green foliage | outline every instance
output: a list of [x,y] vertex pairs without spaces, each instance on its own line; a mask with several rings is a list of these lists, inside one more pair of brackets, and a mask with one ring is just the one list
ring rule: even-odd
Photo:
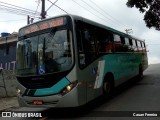
[[153,27],[157,30],[160,30],[160,0],[128,0],[128,2],[126,4],[127,6],[132,8],[133,7],[137,7],[135,8],[139,9],[140,12],[145,13],[144,18],[144,20],[146,24],[146,26],[150,28]]

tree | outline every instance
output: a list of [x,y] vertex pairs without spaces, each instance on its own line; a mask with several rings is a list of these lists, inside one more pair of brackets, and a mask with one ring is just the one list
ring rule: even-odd
[[144,20],[146,24],[146,26],[150,28],[153,27],[157,30],[160,30],[160,0],[127,0],[129,1],[125,4],[129,7],[131,7],[131,8],[135,6],[141,13],[145,13],[144,18]]

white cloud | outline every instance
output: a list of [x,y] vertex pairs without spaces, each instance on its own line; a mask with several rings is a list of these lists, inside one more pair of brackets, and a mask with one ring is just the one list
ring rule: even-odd
[[160,63],[160,57],[159,57],[153,56],[155,57],[150,57],[149,60],[149,64],[153,64]]

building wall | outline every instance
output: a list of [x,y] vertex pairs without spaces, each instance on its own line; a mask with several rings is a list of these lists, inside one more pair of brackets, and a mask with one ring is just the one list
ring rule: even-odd
[[11,37],[6,37],[0,38],[0,97],[7,97],[16,96],[16,77],[15,73],[16,65],[16,50],[17,36],[9,36]]
[[16,87],[17,83],[16,79],[15,72],[14,70],[1,70],[0,73],[0,97],[9,97],[16,96]]

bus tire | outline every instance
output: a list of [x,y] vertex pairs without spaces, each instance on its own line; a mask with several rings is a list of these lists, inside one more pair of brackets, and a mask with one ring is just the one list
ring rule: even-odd
[[105,76],[103,84],[103,96],[106,98],[110,97],[113,93],[114,89],[114,78],[112,74],[109,74]]
[[139,66],[139,72],[138,76],[141,80],[143,77],[143,68],[141,63]]

